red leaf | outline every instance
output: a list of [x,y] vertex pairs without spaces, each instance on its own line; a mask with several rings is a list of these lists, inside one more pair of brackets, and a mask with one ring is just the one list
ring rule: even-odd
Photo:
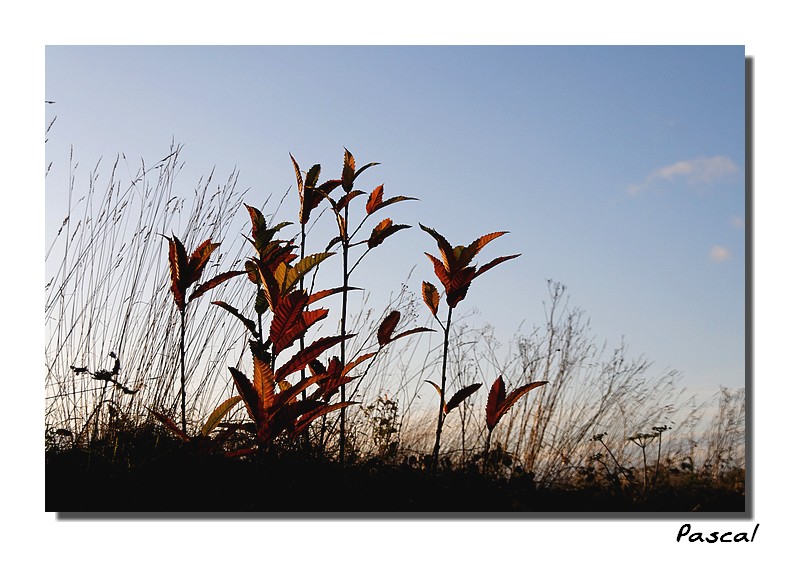
[[354,333],[342,336],[335,336],[320,338],[297,353],[285,364],[275,372],[276,381],[280,381],[294,372],[303,368],[320,354],[329,348],[346,340],[355,336]]
[[191,438],[186,434],[166,415],[151,409],[147,408],[159,421],[167,427],[169,431],[182,440],[186,442],[190,442]]
[[391,335],[399,322],[401,316],[400,312],[395,310],[390,313],[382,322],[379,327],[377,334],[378,342],[381,347],[389,343],[391,339]]
[[514,390],[510,393],[507,396],[501,407],[501,416],[509,410],[523,395],[536,388],[544,385],[548,383],[547,381],[538,381],[524,385]]
[[490,390],[487,401],[486,410],[486,420],[489,431],[493,430],[501,416],[500,409],[505,399],[506,395],[505,383],[504,382],[502,376],[499,376],[493,384]]
[[307,297],[303,291],[296,290],[280,298],[273,310],[273,318],[270,327],[269,337],[275,347],[275,353],[276,355],[290,344],[285,336],[301,319],[302,313],[307,303]]
[[235,385],[245,404],[247,410],[250,417],[255,423],[260,424],[263,419],[263,414],[261,409],[260,398],[253,385],[245,375],[237,369],[233,367],[228,367],[233,377]]
[[445,406],[445,413],[448,413],[457,407],[457,406],[480,388],[482,384],[476,383],[463,388],[454,394]]
[[192,294],[189,296],[189,302],[199,297],[208,291],[214,288],[228,280],[236,276],[241,275],[246,273],[246,271],[229,271],[218,275],[204,283],[196,287]]
[[340,402],[335,404],[321,406],[313,410],[302,415],[295,425],[291,435],[293,441],[309,427],[314,420],[326,414],[340,409],[349,405],[355,404],[357,402]]
[[313,303],[323,298],[333,294],[340,293],[347,291],[361,290],[361,288],[346,286],[348,287],[342,287],[330,289],[323,290],[314,293],[309,296],[308,303],[309,304]]
[[213,251],[219,247],[220,243],[212,243],[209,238],[198,246],[192,254],[188,261],[188,281],[186,281],[186,287],[199,280],[204,269]]

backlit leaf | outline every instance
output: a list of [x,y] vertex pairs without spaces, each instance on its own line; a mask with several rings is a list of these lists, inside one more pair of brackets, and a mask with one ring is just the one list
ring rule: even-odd
[[207,436],[216,428],[227,413],[242,399],[241,396],[234,396],[222,402],[210,415],[200,430],[200,435]]
[[164,414],[149,408],[147,408],[159,421],[167,427],[169,431],[182,440],[186,442],[192,441],[188,435],[183,432],[181,428],[176,425],[169,417]]
[[428,306],[434,316],[437,317],[438,307],[440,299],[439,293],[435,286],[427,281],[423,281],[422,286],[422,295],[424,303]]
[[292,440],[296,440],[298,436],[304,432],[311,424],[316,419],[331,412],[336,411],[348,406],[357,403],[355,402],[349,402],[339,402],[334,404],[321,406],[313,410],[302,415],[297,421],[291,434]]
[[373,230],[368,240],[368,248],[371,249],[376,247],[382,243],[387,238],[396,232],[411,227],[408,225],[394,225],[391,219],[387,218],[380,222]]
[[399,322],[401,316],[400,312],[395,310],[390,313],[381,323],[378,330],[377,335],[378,342],[381,347],[389,343],[393,332]]
[[475,276],[476,277],[478,276],[499,264],[508,260],[510,260],[520,256],[522,254],[514,254],[516,255],[505,256],[496,258],[493,260],[482,266],[476,271]]
[[445,406],[445,413],[448,413],[457,407],[462,402],[479,389],[482,384],[476,383],[463,388],[454,394]]
[[451,265],[455,264],[455,259],[452,246],[450,244],[443,236],[433,229],[420,224],[421,229],[431,235],[436,241],[441,254],[444,267],[449,271]]
[[500,375],[493,384],[490,390],[487,401],[486,410],[486,420],[489,431],[493,430],[501,416],[500,409],[505,399],[506,395],[505,382]]
[[245,404],[246,408],[251,419],[256,423],[261,423],[262,419],[262,411],[260,402],[260,398],[249,379],[240,371],[233,367],[228,367],[231,373],[236,387]]
[[252,335],[256,336],[258,335],[257,330],[256,323],[252,320],[246,317],[240,313],[237,309],[226,303],[222,301],[213,301],[212,304],[221,307],[227,311],[232,314],[244,324],[248,330]]
[[199,297],[208,291],[228,280],[236,276],[246,273],[245,271],[229,271],[218,275],[204,283],[196,287],[192,294],[191,294],[188,301],[191,301]]
[[353,337],[353,333],[342,336],[336,336],[326,337],[318,339],[297,353],[275,373],[276,380],[280,380],[301,369],[327,349]]

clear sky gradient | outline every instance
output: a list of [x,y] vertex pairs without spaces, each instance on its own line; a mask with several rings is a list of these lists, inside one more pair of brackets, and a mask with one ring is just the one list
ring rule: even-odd
[[[572,305],[585,309],[597,338],[615,346],[623,335],[632,354],[644,354],[658,368],[678,369],[687,387],[708,395],[722,386],[745,386],[745,47],[50,47],[46,53],[47,122],[58,115],[47,145],[47,160],[55,163],[46,183],[46,243],[50,242],[66,213],[67,159],[71,145],[86,177],[102,155],[101,181],[118,153],[152,164],[166,155],[172,138],[185,145],[178,186],[192,192],[198,178],[215,168],[220,184],[234,168],[240,170],[239,188],[249,188],[253,204],[294,184],[290,151],[304,169],[320,162],[323,180],[340,176],[343,146],[354,154],[358,163],[382,162],[363,175],[362,190],[384,183],[387,196],[402,194],[421,199],[385,209],[388,217],[415,227],[392,237],[357,271],[354,284],[394,292],[412,268],[411,287],[418,291],[422,279],[436,281],[424,251],[435,252],[435,242],[417,227],[418,222],[435,228],[455,245],[499,229],[511,232],[487,246],[477,260],[521,252],[522,256],[483,275],[473,285],[463,305],[480,309],[482,319],[495,325],[501,338],[543,322],[541,303],[547,298],[547,278],[565,283]],[[279,216],[294,221],[297,214],[292,200]]]

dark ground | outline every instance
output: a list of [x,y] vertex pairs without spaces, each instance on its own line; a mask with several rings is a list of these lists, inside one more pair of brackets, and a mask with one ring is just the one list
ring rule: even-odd
[[396,512],[455,512],[460,513],[573,512],[577,513],[616,512],[745,512],[745,496],[738,491],[697,482],[658,487],[645,501],[636,490],[617,492],[607,485],[561,488],[537,486],[530,476],[520,475],[509,478],[491,478],[476,471],[441,470],[436,476],[410,465],[390,465],[375,461],[342,466],[334,462],[297,453],[246,459],[217,456],[199,457],[177,449],[135,465],[125,464],[79,450],[46,453],[46,510],[61,512],[199,512],[334,513],[371,512],[385,514]]

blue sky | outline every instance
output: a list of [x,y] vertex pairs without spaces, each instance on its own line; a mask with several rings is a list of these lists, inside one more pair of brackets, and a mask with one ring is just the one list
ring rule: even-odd
[[[171,139],[185,145],[179,185],[193,191],[197,179],[215,167],[219,183],[238,168],[240,188],[250,188],[251,203],[285,191],[294,181],[289,152],[306,168],[320,162],[323,180],[340,175],[343,146],[353,152],[358,163],[382,162],[362,176],[365,191],[384,182],[387,196],[402,194],[421,199],[385,209],[395,221],[415,226],[392,237],[356,272],[356,284],[372,290],[376,302],[396,289],[412,268],[411,289],[435,277],[423,251],[435,252],[434,240],[417,228],[418,222],[435,228],[454,244],[467,243],[485,233],[504,229],[511,233],[485,247],[478,261],[516,252],[523,255],[477,279],[460,309],[478,307],[481,319],[493,324],[502,339],[542,321],[542,302],[547,298],[547,278],[566,284],[571,304],[586,310],[598,339],[614,345],[624,336],[632,355],[643,354],[661,368],[679,369],[685,386],[706,395],[720,386],[743,387],[745,326],[744,47],[50,47],[46,49],[45,70],[46,120],[58,115],[47,145],[47,160],[55,163],[46,183],[46,242],[66,215],[66,164],[70,145],[86,172],[102,155],[101,180],[117,153],[152,164],[167,154]],[[293,200],[278,216],[293,221],[296,215]],[[316,244],[322,248],[331,236],[327,231]]]

